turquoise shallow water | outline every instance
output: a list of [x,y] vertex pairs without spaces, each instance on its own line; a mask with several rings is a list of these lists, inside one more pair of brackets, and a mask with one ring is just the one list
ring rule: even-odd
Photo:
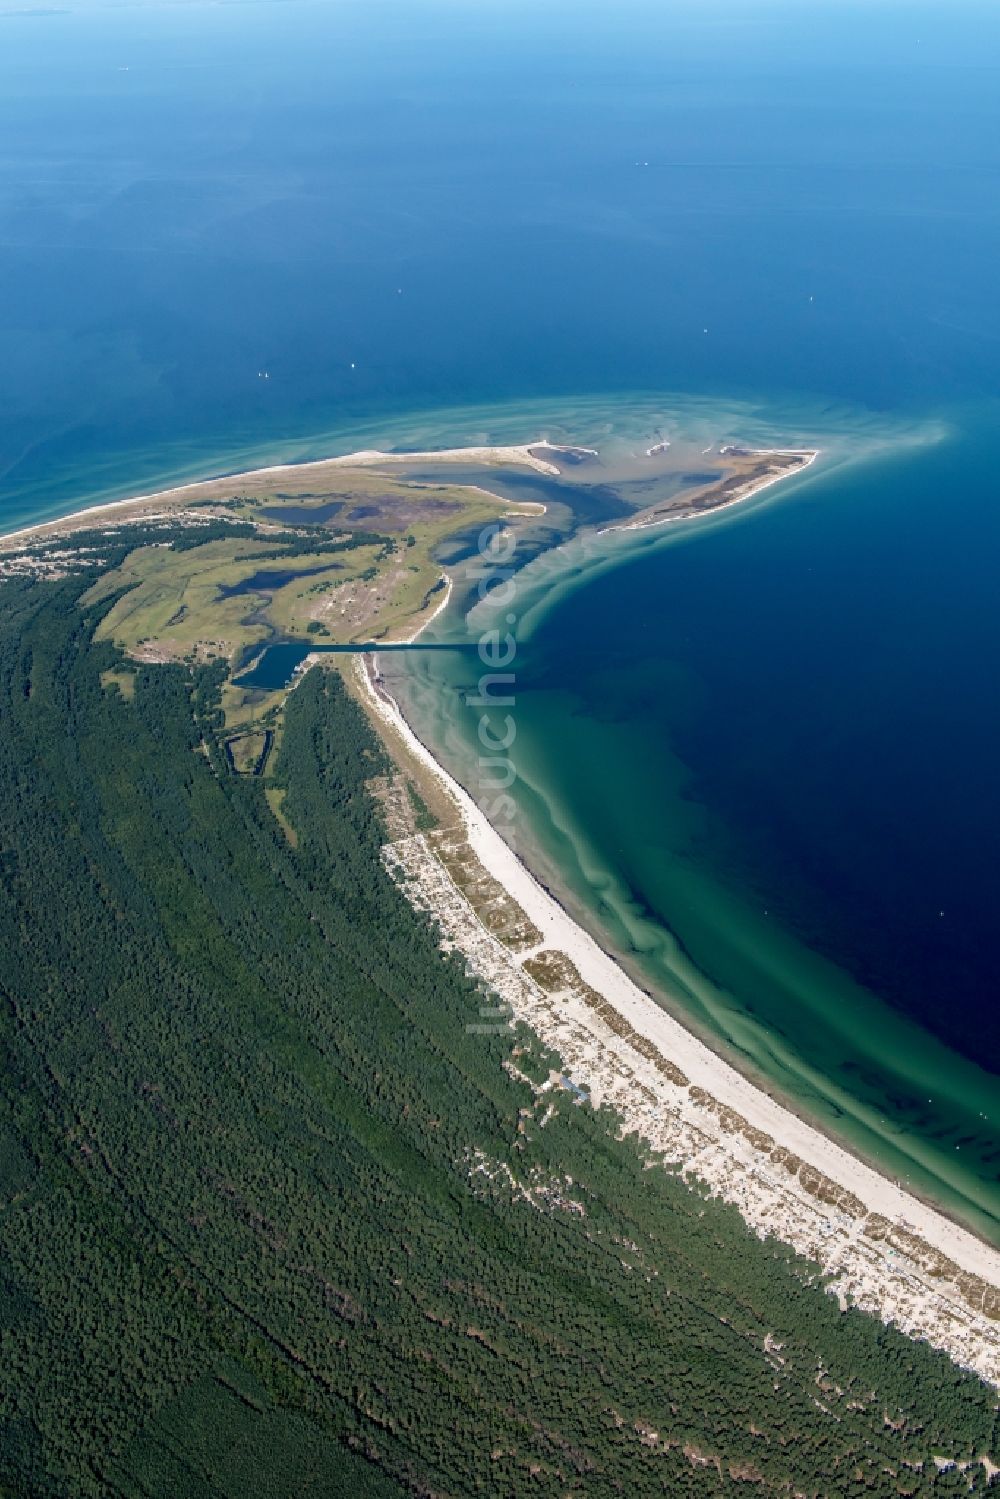
[[[183,478],[373,445],[426,446],[549,436],[629,452],[665,435],[699,450],[716,440],[820,442],[825,462],[787,498],[684,533],[576,541],[534,564],[517,585],[519,825],[525,845],[570,901],[706,1031],[846,1135],[995,1234],[998,1036],[992,852],[998,841],[995,607],[1000,224],[1000,15],[994,5],[705,0],[697,5],[457,5],[440,0],[107,6],[90,2],[0,15],[0,523],[4,528]],[[467,779],[475,774],[458,694],[468,665],[431,652],[406,666],[413,715]],[[606,512],[607,496],[541,490],[551,508],[537,550]],[[447,627],[463,637],[482,625],[452,612]]]
[[[522,853],[580,918],[612,944],[642,981],[751,1073],[901,1178],[993,1237],[997,1230],[998,1058],[991,932],[993,778],[1000,727],[987,690],[993,585],[989,548],[992,411],[962,413],[950,434],[921,445],[912,432],[850,464],[838,463],[835,442],[826,464],[778,495],[716,520],[643,533],[579,537],[529,565],[500,609],[483,604],[439,627],[465,639],[516,616],[514,836]],[[466,655],[392,661],[385,669],[418,729],[484,803],[493,800],[477,739],[476,668]],[[959,449],[967,463],[977,451],[985,486],[967,499],[967,526],[956,526],[940,507]],[[961,566],[962,599],[945,602],[940,581]]]

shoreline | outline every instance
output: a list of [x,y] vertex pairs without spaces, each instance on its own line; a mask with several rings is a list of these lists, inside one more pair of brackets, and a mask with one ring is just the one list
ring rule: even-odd
[[[787,1132],[790,1120],[806,1132],[815,1153],[821,1141],[843,1157],[837,1168],[851,1177],[850,1162],[892,1193],[892,1210],[920,1207],[934,1218],[927,1222],[936,1246],[947,1253],[941,1238],[944,1226],[969,1240],[967,1269],[972,1273],[986,1273],[1000,1287],[1000,1251],[917,1195],[895,1185],[889,1178],[748,1078],[646,992],[617,956],[601,947],[490,826],[466,793],[417,737],[394,700],[386,694],[407,743],[461,809],[476,843],[489,851],[495,874],[517,900],[519,889],[529,903],[548,902],[557,914],[556,923],[587,967],[610,965],[624,998],[648,1007],[684,1037],[699,1052],[694,1068],[714,1065],[725,1070],[726,1103],[735,1106],[750,1089],[751,1113],[765,1119],[776,1110]],[[559,476],[557,465],[537,456],[537,452],[596,455],[598,450],[554,444],[542,437],[530,443],[388,453],[373,448],[298,464],[275,464],[215,479],[205,479],[78,510],[59,520],[43,522],[0,536],[0,549],[11,542],[43,533],[77,530],[89,518],[134,507],[183,505],[192,492],[211,486],[291,473],[404,466],[421,463],[511,465]],[[803,460],[793,467],[745,481],[723,504],[648,520],[620,523],[597,530],[596,535],[651,528],[675,520],[699,519],[739,504],[785,479],[805,472],[821,454],[819,449],[766,448],[741,451],[742,458],[797,458]],[[453,594],[453,581],[447,570],[442,568],[443,593],[433,609],[409,631],[383,644],[413,643],[447,607]],[[324,658],[322,653],[310,651],[295,675]],[[715,484],[695,493],[710,493],[720,486]],[[981,1245],[986,1259],[970,1248]]]
[[[769,487],[802,474],[822,455],[820,449],[753,449],[750,456],[798,457],[804,460],[794,467],[747,481],[745,485],[721,504],[686,510],[646,520],[638,519],[605,527],[597,531],[596,535],[605,535],[616,532],[631,532],[650,529],[663,525],[708,517],[745,502]],[[711,494],[719,485],[692,492],[696,495]],[[678,498],[685,495],[683,490]]]
[[[409,724],[395,699],[371,678],[363,657],[357,674],[365,704],[381,729],[400,741],[455,808],[473,856],[541,934],[541,946],[565,954],[583,985],[615,1012],[616,1023],[603,1039],[610,1055],[615,1051],[614,1032],[622,1027],[639,1042],[638,1054],[614,1059],[602,1083],[588,1078],[594,1051],[593,1022],[584,1047],[571,1040],[584,1011],[566,1000],[551,1014],[537,1012],[549,1029],[542,1038],[562,1055],[577,1045],[572,1076],[624,1113],[628,1125],[654,1146],[662,1133],[664,1113],[701,1140],[680,1169],[708,1182],[714,1194],[736,1204],[751,1229],[762,1237],[769,1233],[816,1259],[841,1281],[832,1287],[841,1299],[944,1348],[957,1362],[1000,1387],[1000,1325],[988,1313],[1000,1304],[1000,1251],[926,1201],[902,1187],[753,1082],[646,993],[617,960],[579,924],[504,841],[466,791],[437,760]],[[828,1242],[816,1228],[815,1188],[777,1175],[773,1153],[761,1156],[746,1140],[767,1141],[769,1150],[836,1191],[820,1200],[837,1203],[824,1211],[841,1220],[836,1237]],[[494,942],[505,998],[509,982],[526,983],[517,958]],[[683,1089],[651,1072],[640,1077],[646,1047],[684,1080]],[[725,1120],[710,1147],[705,1139],[706,1122]],[[653,1112],[642,1100],[658,1090],[663,1094]],[[537,1022],[526,999],[525,1022],[534,1029]],[[908,1265],[910,1291],[901,1291],[901,1276]],[[957,1272],[955,1280],[941,1279],[945,1265]],[[964,1319],[963,1332],[947,1330]]]
[[449,603],[453,590],[453,580],[446,571],[442,571],[441,577],[445,585],[442,598],[430,614],[409,633],[396,641],[386,641],[385,644],[412,644],[416,640],[438,615],[444,611]]
[[[0,532],[0,552],[21,550],[34,540],[67,535],[91,525],[111,524],[131,518],[159,518],[190,503],[196,492],[218,486],[256,483],[266,478],[343,470],[376,470],[386,467],[403,468],[419,464],[482,465],[484,469],[510,467],[524,468],[548,477],[565,477],[557,464],[539,456],[539,451],[566,455],[572,464],[583,456],[598,458],[599,450],[549,442],[545,437],[525,443],[392,452],[365,449],[337,456],[294,463],[282,463],[201,478],[160,489],[84,506],[61,516]],[[637,519],[601,528],[595,534],[646,529],[671,522],[706,517],[743,502],[774,484],[803,472],[821,455],[819,449],[748,449],[746,457],[800,458],[804,461],[792,468],[749,481],[721,504],[683,510],[654,519]],[[689,491],[689,501],[712,493],[720,484]],[[734,475],[719,483],[729,484]]]
[[[770,1234],[822,1265],[843,1305],[854,1305],[931,1342],[1000,1389],[1000,1249],[895,1181],[744,1073],[633,979],[624,960],[590,934],[494,829],[472,798],[420,739],[378,677],[377,646],[354,663],[365,705],[391,747],[397,741],[433,784],[472,862],[533,935],[531,953],[513,951],[497,941],[422,833],[388,846],[407,877],[406,894],[420,901],[421,879],[430,879],[428,909],[455,923],[451,943],[466,952],[470,968],[563,1058],[596,1103],[608,1102],[647,1145],[738,1207],[748,1227],[762,1238]],[[369,450],[298,464],[273,465],[92,506],[0,536],[0,550],[24,551],[35,537],[68,535],[89,524],[179,513],[200,493],[209,505],[241,485],[259,484],[275,476],[441,465],[516,466],[559,478],[563,471],[541,454],[566,454],[570,465],[595,451],[540,441],[527,444],[391,453]],[[594,533],[641,530],[676,520],[694,520],[734,506],[809,468],[821,454],[818,449],[739,449],[724,478],[674,495],[675,511],[660,514],[657,505]],[[424,617],[382,644],[412,644],[447,607],[454,591],[451,575],[441,567],[442,595]],[[297,668],[291,689],[311,665],[331,659],[311,650]],[[544,987],[529,965],[559,980]]]
[[[965,1221],[959,1213],[945,1206],[928,1191],[902,1185],[899,1176],[882,1167],[876,1156],[855,1143],[843,1144],[835,1133],[814,1116],[794,1093],[771,1076],[762,1065],[743,1056],[734,1048],[736,1059],[731,1060],[725,1049],[729,1043],[707,1026],[699,1030],[696,1020],[687,1016],[682,1003],[665,991],[665,983],[657,990],[647,987],[648,981],[637,966],[634,971],[629,965],[634,957],[604,937],[593,937],[596,943],[651,1003],[661,1009],[721,1061],[731,1068],[751,1086],[801,1123],[832,1143],[867,1169],[937,1215],[956,1230],[964,1232],[1000,1256],[1000,1247]],[[542,889],[577,927],[588,932],[585,914],[573,914],[571,898],[564,893],[556,875],[539,875],[527,857],[516,855]]]
[[[442,599],[427,617],[409,634],[397,640],[387,640],[379,643],[383,645],[404,645],[414,643],[426,627],[446,608],[451,596],[453,588],[452,578],[444,571],[442,577],[445,583],[445,587]],[[327,656],[324,651],[312,650],[295,666],[287,691],[293,691],[311,667],[323,663]],[[245,664],[241,671],[250,671],[257,665],[269,647],[266,642],[259,656]],[[377,650],[369,653],[376,657]],[[365,654],[359,651],[359,655]]]
[[[899,1187],[887,1177],[754,1084],[667,1011],[661,1008],[605,949],[570,914],[499,835],[462,786],[436,758],[411,727],[396,700],[385,689],[372,701],[385,711],[414,754],[454,800],[469,828],[474,847],[489,857],[482,860],[486,868],[509,887],[514,898],[525,897],[543,918],[571,938],[589,967],[595,962],[605,977],[609,966],[616,971],[615,990],[653,1011],[650,1021],[662,1016],[672,1031],[680,1033],[701,1055],[693,1065],[715,1065],[728,1086],[734,1085],[733,1102],[743,1098],[746,1089],[755,1093],[763,1116],[779,1115],[782,1122],[809,1132],[810,1143],[827,1145],[844,1158],[843,1165],[857,1165],[859,1171],[885,1187],[898,1201],[898,1207],[922,1208],[935,1219],[934,1229],[965,1237],[976,1261],[981,1259],[978,1249],[983,1250],[1000,1287],[1000,1251],[928,1203]],[[540,925],[531,909],[527,913]],[[948,1245],[936,1245],[947,1253]]]
[[486,467],[524,467],[550,477],[560,477],[561,472],[555,463],[539,458],[534,450],[574,453],[584,450],[553,444],[544,438],[522,444],[482,446],[407,452],[385,452],[373,448],[321,459],[270,465],[197,479],[161,489],[85,506],[61,516],[0,532],[0,550],[44,533],[54,535],[81,529],[86,523],[136,507],[138,514],[149,506],[171,509],[185,504],[193,492],[210,486],[259,480],[268,477],[330,469],[376,469],[386,466],[405,466],[422,463],[464,464],[479,463]]

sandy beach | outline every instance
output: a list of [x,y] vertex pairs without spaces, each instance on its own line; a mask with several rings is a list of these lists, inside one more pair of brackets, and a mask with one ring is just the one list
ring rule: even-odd
[[[586,1087],[595,1102],[609,1101],[644,1139],[738,1207],[754,1233],[775,1235],[823,1265],[843,1306],[854,1304],[946,1350],[958,1362],[1000,1387],[1000,1295],[1000,1252],[879,1173],[763,1092],[656,1004],[537,881],[462,787],[446,772],[412,731],[396,704],[366,670],[358,673],[362,695],[391,748],[400,746],[434,780],[456,813],[458,836],[470,855],[525,916],[534,940],[514,954],[486,930],[435,854],[433,842],[416,834],[392,844],[391,861],[406,877],[407,894],[432,913],[479,974],[572,1066],[573,1083]],[[532,959],[568,958],[571,977],[555,997],[531,980]]]
[[[1000,1388],[1000,1251],[903,1189],[765,1093],[653,1001],[539,883],[466,793],[417,738],[372,671],[358,672],[361,695],[388,743],[434,784],[446,810],[448,846],[412,831],[394,840],[385,857],[405,877],[407,895],[433,913],[452,944],[464,952],[471,969],[501,996],[510,1016],[524,1020],[553,1048],[596,1103],[606,1101],[658,1153],[737,1206],[750,1228],[761,1236],[773,1234],[822,1265],[843,1305],[857,1305],[940,1347]],[[355,470],[437,465],[517,466],[556,477],[561,471],[545,454],[575,462],[593,450],[557,447],[542,439],[530,444],[397,453],[368,450],[303,464],[271,466],[86,508],[0,538],[0,550],[21,551],[37,540],[143,516],[168,516],[199,501],[222,500],[236,492],[268,494],[275,478],[307,475],[313,481]],[[739,450],[726,477],[686,492],[607,530],[635,529],[727,509],[810,467],[819,452],[806,450]],[[451,877],[449,859],[467,860],[492,887],[525,938],[516,949],[499,940]],[[446,572],[440,598],[396,643],[413,641],[448,604],[452,585]]]
[[0,550],[23,545],[30,540],[63,535],[86,526],[164,514],[202,498],[210,499],[224,491],[259,488],[275,478],[308,475],[319,479],[342,470],[409,466],[425,463],[452,465],[481,464],[486,467],[524,467],[549,476],[559,477],[560,471],[556,464],[539,457],[538,450],[569,453],[581,450],[558,447],[543,438],[526,444],[503,446],[484,446],[408,452],[387,452],[371,449],[308,462],[272,465],[204,479],[78,509],[61,517],[0,534]]
[[[296,463],[272,465],[199,480],[77,509],[61,517],[0,534],[0,552],[21,549],[33,541],[62,537],[84,527],[120,524],[130,520],[161,518],[193,504],[226,498],[235,491],[263,495],[275,479],[323,481],[324,477],[342,477],[344,470],[398,469],[420,465],[514,467],[557,478],[563,475],[557,463],[539,454],[564,455],[569,463],[600,456],[596,449],[554,444],[543,438],[521,444],[475,446],[400,452],[367,449],[329,458]],[[746,461],[800,459],[800,463],[739,481],[738,470],[724,480],[683,493],[683,507],[661,516],[642,511],[631,521],[618,523],[603,530],[636,530],[727,509],[786,479],[802,472],[820,456],[818,450],[762,449],[738,455]],[[724,492],[718,503],[712,501],[717,492]]]
[[[598,534],[616,531],[634,531],[695,518],[700,515],[714,514],[742,503],[765,490],[792,477],[800,475],[820,457],[820,450],[758,449],[747,455],[756,459],[797,459],[802,460],[795,465],[747,479],[745,483],[732,485],[728,497],[717,504],[704,504],[721,486],[714,483],[684,496],[687,508],[681,508],[663,515],[641,514],[631,521],[603,528]],[[651,456],[659,450],[653,448],[646,455]]]

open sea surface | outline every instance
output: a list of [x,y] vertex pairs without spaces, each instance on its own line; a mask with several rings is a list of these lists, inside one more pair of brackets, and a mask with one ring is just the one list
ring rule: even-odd
[[[664,436],[695,453],[722,441],[819,444],[822,462],[774,495],[704,523],[598,537],[579,527],[614,516],[593,486],[511,479],[511,492],[546,497],[549,544],[516,581],[516,794],[518,847],[562,897],[672,1007],[765,1083],[994,1239],[1000,1241],[1000,1059],[996,851],[1000,843],[997,575],[1000,558],[1000,297],[1000,12],[994,4],[712,0],[680,5],[367,0],[114,5],[0,9],[0,523],[3,529],[176,480],[379,444],[409,447],[550,437],[635,456]],[[421,732],[473,791],[478,776],[469,651],[396,652],[387,666]],[[490,608],[466,612],[459,591],[428,642],[469,644]]]

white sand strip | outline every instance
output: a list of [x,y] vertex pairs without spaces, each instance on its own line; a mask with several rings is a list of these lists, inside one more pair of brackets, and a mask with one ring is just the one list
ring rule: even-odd
[[701,510],[664,516],[653,520],[621,523],[601,529],[596,534],[601,535],[617,531],[636,531],[668,524],[696,520],[715,515],[726,509],[745,502],[753,496],[774,485],[802,474],[820,455],[819,450],[768,450],[754,450],[762,455],[798,456],[805,460],[796,467],[765,476],[755,481],[749,481],[735,492],[732,497],[722,504]]
[[383,452],[379,450],[364,450],[336,457],[297,463],[281,464],[204,478],[169,488],[84,507],[63,517],[43,521],[0,535],[0,542],[6,544],[46,532],[58,534],[78,529],[97,518],[103,519],[128,508],[152,505],[172,507],[184,502],[193,492],[208,485],[231,482],[235,485],[260,478],[306,474],[329,469],[405,466],[423,463],[455,465],[467,463],[498,467],[507,466],[524,467],[556,478],[561,473],[557,466],[538,457],[533,450],[544,449],[554,453],[596,450],[571,449],[552,444],[543,438],[528,444],[501,446],[485,446],[413,452]]
[[542,887],[497,833],[464,789],[442,768],[412,730],[394,702],[374,690],[364,669],[358,674],[373,712],[396,732],[457,803],[466,826],[470,846],[486,870],[504,886],[543,935],[545,946],[567,953],[583,980],[609,1001],[635,1031],[650,1040],[695,1083],[720,1103],[737,1111],[747,1121],[862,1200],[869,1211],[906,1224],[928,1244],[994,1287],[1000,1287],[1000,1252],[929,1205],[921,1202],[763,1092],[651,1000]]

